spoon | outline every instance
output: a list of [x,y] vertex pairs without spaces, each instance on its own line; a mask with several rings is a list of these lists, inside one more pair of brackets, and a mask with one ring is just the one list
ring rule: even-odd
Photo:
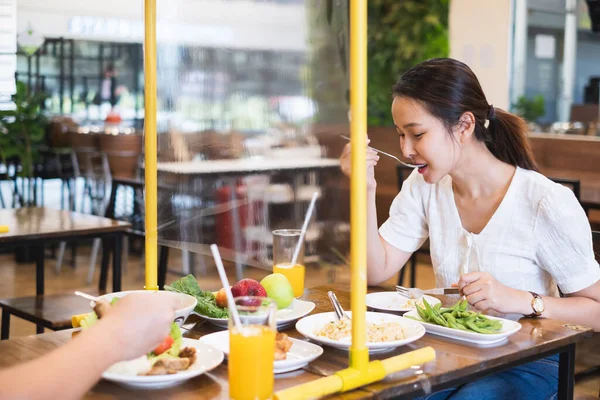
[[[404,162],[400,160],[400,159],[393,155],[380,150],[369,146],[367,147],[377,152],[385,155],[394,159],[399,163],[408,167],[413,168],[419,168],[424,166],[427,164],[413,164]],[[343,138],[349,141],[352,140],[348,137],[343,135],[339,135]]]
[[332,304],[336,314],[337,318],[340,320],[346,319],[350,320],[349,316],[346,314],[333,291],[328,291],[328,296]]

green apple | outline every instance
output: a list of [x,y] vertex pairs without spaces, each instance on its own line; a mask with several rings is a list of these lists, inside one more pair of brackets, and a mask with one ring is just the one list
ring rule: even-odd
[[279,273],[274,273],[265,277],[260,283],[265,288],[268,297],[275,301],[279,310],[288,307],[293,302],[294,296],[292,287],[287,277]]

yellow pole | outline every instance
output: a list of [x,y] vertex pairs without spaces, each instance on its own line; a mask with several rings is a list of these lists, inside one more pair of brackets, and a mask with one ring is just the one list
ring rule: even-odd
[[157,94],[156,73],[156,0],[145,0],[145,39],[144,44],[145,106],[144,134],[145,148],[145,230],[146,234],[145,243],[145,290],[157,290],[157,212],[157,173],[156,169],[157,147],[156,116],[157,112],[156,99]]
[[366,339],[365,305],[366,287],[367,238],[366,233],[367,218],[366,167],[366,142],[367,124],[366,120],[367,108],[367,59],[367,0],[350,0],[350,68],[351,136],[351,159],[352,163],[351,182],[351,297],[352,323],[352,343],[349,355],[349,366],[361,372],[366,371],[369,359],[368,350],[365,345]]

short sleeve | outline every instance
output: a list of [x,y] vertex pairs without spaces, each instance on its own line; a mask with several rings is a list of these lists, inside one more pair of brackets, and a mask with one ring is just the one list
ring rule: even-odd
[[379,230],[381,237],[387,242],[398,249],[407,252],[413,252],[419,249],[427,239],[428,235],[428,228],[424,204],[424,199],[425,193],[429,190],[429,186],[415,169],[403,183],[401,191],[395,198],[391,206],[389,218],[383,223]]
[[563,186],[555,185],[544,197],[539,204],[535,227],[535,234],[538,240],[537,257],[541,267],[547,271],[554,278],[562,292],[566,294],[576,292],[589,287],[600,279],[600,267],[594,256],[590,224],[585,213],[571,190]]

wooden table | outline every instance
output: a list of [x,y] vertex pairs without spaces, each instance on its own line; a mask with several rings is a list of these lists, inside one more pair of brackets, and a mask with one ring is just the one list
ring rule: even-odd
[[258,173],[270,173],[280,171],[298,171],[315,170],[327,168],[339,168],[340,163],[337,158],[283,158],[279,159],[267,158],[262,159],[244,159],[222,160],[193,161],[185,162],[159,162],[156,169],[160,172],[191,176],[198,176],[217,175],[221,177],[224,175],[246,175]]
[[[112,287],[113,291],[121,291],[121,257],[122,235],[130,227],[129,223],[92,215],[78,213],[70,211],[47,208],[21,208],[17,209],[0,209],[0,225],[8,225],[9,229],[8,233],[0,233],[0,246],[5,246],[17,244],[32,247],[36,257],[36,295],[44,295],[44,246],[56,242],[80,239],[88,237],[101,238],[112,238],[114,242]],[[99,287],[102,292],[106,290],[108,268],[102,268]]]
[[[572,399],[575,342],[591,332],[588,328],[570,326],[553,320],[524,318],[520,321],[523,326],[521,330],[508,338],[508,342],[492,347],[480,347],[428,334],[414,343],[396,349],[383,355],[372,356],[372,359],[381,359],[431,345],[436,351],[437,359],[423,366],[424,374],[435,391],[469,382],[486,375],[494,373],[560,352],[559,381],[559,399]],[[227,398],[228,390],[227,364],[222,364],[210,372],[176,387],[158,391],[131,390],[102,380],[88,393],[87,398],[97,399],[114,398],[158,398],[183,399],[194,397],[208,399]],[[40,356],[70,340],[73,330],[19,338],[0,342],[0,368],[9,367]],[[354,391],[329,397],[337,399],[381,398],[413,398],[423,394],[421,381],[409,372],[402,373]],[[325,353],[302,370],[275,376],[275,391],[326,376],[347,367],[347,352],[324,346]],[[344,307],[349,307],[349,293],[347,287],[339,285],[329,285],[306,290],[304,298],[317,303],[313,313],[332,311],[332,307],[326,295],[327,290],[335,290],[338,298]],[[215,327],[203,321],[194,324],[191,318],[185,326],[192,327],[184,336],[195,338],[216,331]],[[296,338],[301,337],[293,328],[285,332]],[[447,298],[443,301],[455,301]]]

